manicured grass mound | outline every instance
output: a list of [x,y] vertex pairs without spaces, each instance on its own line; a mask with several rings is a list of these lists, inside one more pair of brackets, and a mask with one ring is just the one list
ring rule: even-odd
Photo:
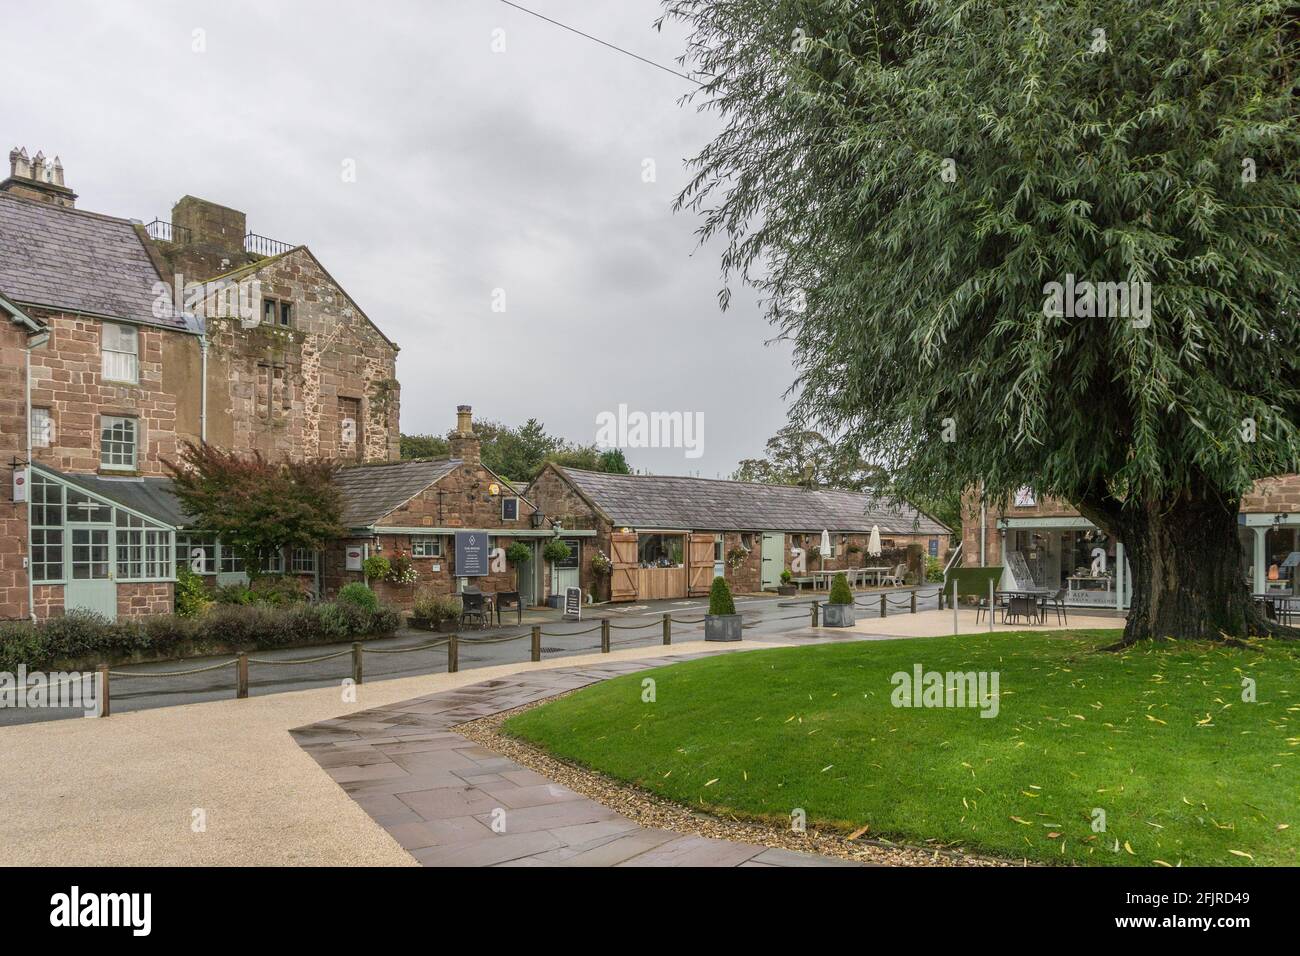
[[[869,824],[869,836],[1054,862],[1118,865],[1297,865],[1300,855],[1300,646],[1273,642],[1256,651],[1165,642],[1117,653],[1091,653],[1115,639],[1116,631],[1079,631],[1066,634],[1018,633],[814,646],[723,655],[619,677],[509,719],[505,731],[534,742],[553,753],[688,805],[787,823],[796,807],[806,810],[808,825],[854,830]],[[981,718],[979,708],[894,707],[894,673],[911,673],[917,663],[926,671],[999,673],[998,716]],[[1254,680],[1257,702],[1243,702],[1243,678]],[[643,702],[645,678],[654,679],[654,702]],[[1093,832],[1097,809],[1105,812],[1105,832]]]

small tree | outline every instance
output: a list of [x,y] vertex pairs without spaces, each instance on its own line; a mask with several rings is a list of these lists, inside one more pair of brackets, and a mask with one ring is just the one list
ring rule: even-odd
[[853,605],[853,596],[845,575],[841,573],[835,574],[827,603],[838,605]]
[[718,575],[713,581],[710,592],[709,614],[715,616],[735,615],[736,611],[734,601],[729,587],[724,577]]
[[331,479],[336,468],[331,462],[271,462],[255,451],[250,458],[209,445],[186,442],[179,462],[163,461],[173,476],[173,491],[187,513],[196,519],[196,529],[216,534],[241,560],[250,580],[258,578],[269,558],[287,548],[319,550],[329,541],[343,536],[341,495]]

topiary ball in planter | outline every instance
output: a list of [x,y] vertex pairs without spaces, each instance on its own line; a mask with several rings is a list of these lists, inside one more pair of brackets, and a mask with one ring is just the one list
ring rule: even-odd
[[742,617],[736,612],[733,598],[725,578],[719,576],[714,579],[710,593],[709,610],[705,617],[705,641],[740,641],[742,637]]
[[855,622],[855,618],[852,592],[844,574],[837,574],[834,578],[828,601],[823,607],[823,625],[827,627],[845,627],[852,626]]

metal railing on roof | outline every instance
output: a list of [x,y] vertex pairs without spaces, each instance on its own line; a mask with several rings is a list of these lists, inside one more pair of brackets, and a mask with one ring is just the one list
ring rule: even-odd
[[169,222],[156,219],[145,226],[147,234],[156,241],[186,243],[191,242],[191,234],[188,228],[175,225]]
[[252,254],[267,257],[281,254],[295,248],[294,244],[273,239],[249,232],[244,238],[244,250]]

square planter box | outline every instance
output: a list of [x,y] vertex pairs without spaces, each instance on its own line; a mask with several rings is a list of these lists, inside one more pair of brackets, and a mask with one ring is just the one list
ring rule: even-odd
[[547,598],[546,603],[549,608],[557,609],[563,607],[565,598],[564,595],[549,595]]
[[740,614],[730,615],[711,615],[705,614],[705,641],[740,641],[742,637],[742,618]]
[[822,625],[826,627],[851,627],[855,622],[854,606],[850,604],[845,605],[835,604],[823,604],[822,609]]
[[777,592],[779,596],[793,596],[797,594],[799,589],[797,585],[789,584],[791,585],[779,585],[777,588]]

